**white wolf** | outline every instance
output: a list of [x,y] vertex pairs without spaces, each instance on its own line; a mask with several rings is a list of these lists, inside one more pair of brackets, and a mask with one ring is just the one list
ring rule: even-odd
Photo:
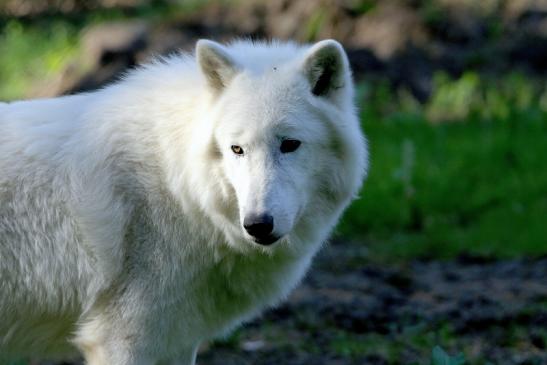
[[227,46],[204,40],[197,42],[196,56],[169,57],[130,72],[122,81],[96,92],[52,99],[0,104],[0,364],[16,358],[61,358],[80,350],[89,365],[194,364],[199,342],[223,334],[286,297],[303,276],[314,255],[360,187],[367,165],[366,146],[353,103],[353,85],[346,55],[338,42],[329,39],[308,47],[289,43],[254,43],[242,40]]

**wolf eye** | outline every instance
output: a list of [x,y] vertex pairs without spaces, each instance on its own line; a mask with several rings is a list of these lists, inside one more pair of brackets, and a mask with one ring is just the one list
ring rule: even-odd
[[238,155],[242,155],[244,153],[243,149],[239,146],[235,145],[233,145],[231,146],[231,150],[232,150],[234,154]]
[[297,149],[298,149],[301,144],[301,141],[293,139],[285,139],[287,140],[283,140],[280,147],[280,151],[283,153],[288,153],[293,152]]

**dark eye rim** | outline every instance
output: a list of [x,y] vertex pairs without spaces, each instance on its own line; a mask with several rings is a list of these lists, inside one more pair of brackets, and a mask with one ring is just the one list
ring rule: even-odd
[[295,151],[300,147],[301,143],[301,141],[296,139],[284,139],[281,144],[280,149],[281,153],[290,153]]
[[244,151],[242,147],[238,145],[232,145],[231,148],[232,152],[237,155],[243,155],[244,153]]

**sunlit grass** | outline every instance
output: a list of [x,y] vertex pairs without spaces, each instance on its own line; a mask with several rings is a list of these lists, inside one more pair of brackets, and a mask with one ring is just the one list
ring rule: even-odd
[[143,20],[153,23],[172,20],[193,12],[212,2],[220,2],[224,0],[190,0],[182,2],[161,1],[153,2],[141,2],[131,8],[100,8],[91,12],[68,16],[47,16],[31,21],[6,18],[0,18],[0,101],[6,101],[33,97],[37,88],[47,87],[55,77],[72,65],[78,70],[85,70],[87,60],[80,57],[80,36],[87,27],[111,21],[119,21],[136,19]]
[[76,30],[68,24],[63,22],[55,22],[46,26],[39,26],[25,27],[20,22],[13,20],[8,23],[0,34],[0,100],[12,100],[29,96],[38,85],[43,85],[49,80],[59,75],[74,60],[78,53],[77,36]]
[[[369,245],[371,254],[384,258],[439,257],[451,257],[464,252],[495,257],[509,257],[547,254],[545,217],[547,213],[547,172],[545,168],[547,121],[546,95],[541,85],[534,85],[521,75],[512,75],[492,83],[472,74],[468,74],[453,82],[443,76],[430,102],[423,106],[413,103],[382,90],[382,86],[363,96],[363,124],[370,141],[371,155],[370,175],[359,200],[351,207],[339,229],[341,234]],[[437,117],[441,115],[445,117],[442,124]]]

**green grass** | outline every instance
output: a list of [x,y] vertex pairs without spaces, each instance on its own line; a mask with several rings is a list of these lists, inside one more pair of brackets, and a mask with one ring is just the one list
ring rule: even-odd
[[0,100],[12,100],[32,94],[34,88],[38,85],[43,85],[64,70],[75,58],[78,52],[77,35],[75,29],[68,23],[61,21],[56,21],[45,25],[25,26],[19,22],[12,19],[2,30],[0,34]]
[[145,20],[152,23],[173,20],[195,11],[209,2],[223,0],[190,0],[182,2],[174,2],[167,0],[158,0],[153,2],[143,2],[135,6],[126,8],[100,8],[92,11],[66,15],[48,14],[32,19],[19,19],[10,18],[0,13],[0,101],[6,101],[34,97],[37,89],[46,87],[70,65],[76,67],[78,72],[85,71],[87,60],[82,59],[80,52],[80,36],[86,27],[110,21],[130,20],[134,19]]
[[[397,98],[382,90],[381,84],[372,94],[360,96],[365,100],[362,115],[364,128],[370,141],[371,163],[370,174],[359,199],[351,206],[339,228],[339,234],[368,244],[372,255],[381,259],[404,259],[416,257],[448,258],[465,252],[477,255],[504,257],[547,254],[545,218],[547,214],[547,171],[545,161],[547,154],[547,113],[545,92],[519,76],[510,76],[500,84],[492,84],[469,73],[459,80],[451,81],[443,79],[431,101],[425,107],[406,101],[404,95]],[[446,111],[444,123],[431,122],[431,115],[438,115],[442,108]]]

